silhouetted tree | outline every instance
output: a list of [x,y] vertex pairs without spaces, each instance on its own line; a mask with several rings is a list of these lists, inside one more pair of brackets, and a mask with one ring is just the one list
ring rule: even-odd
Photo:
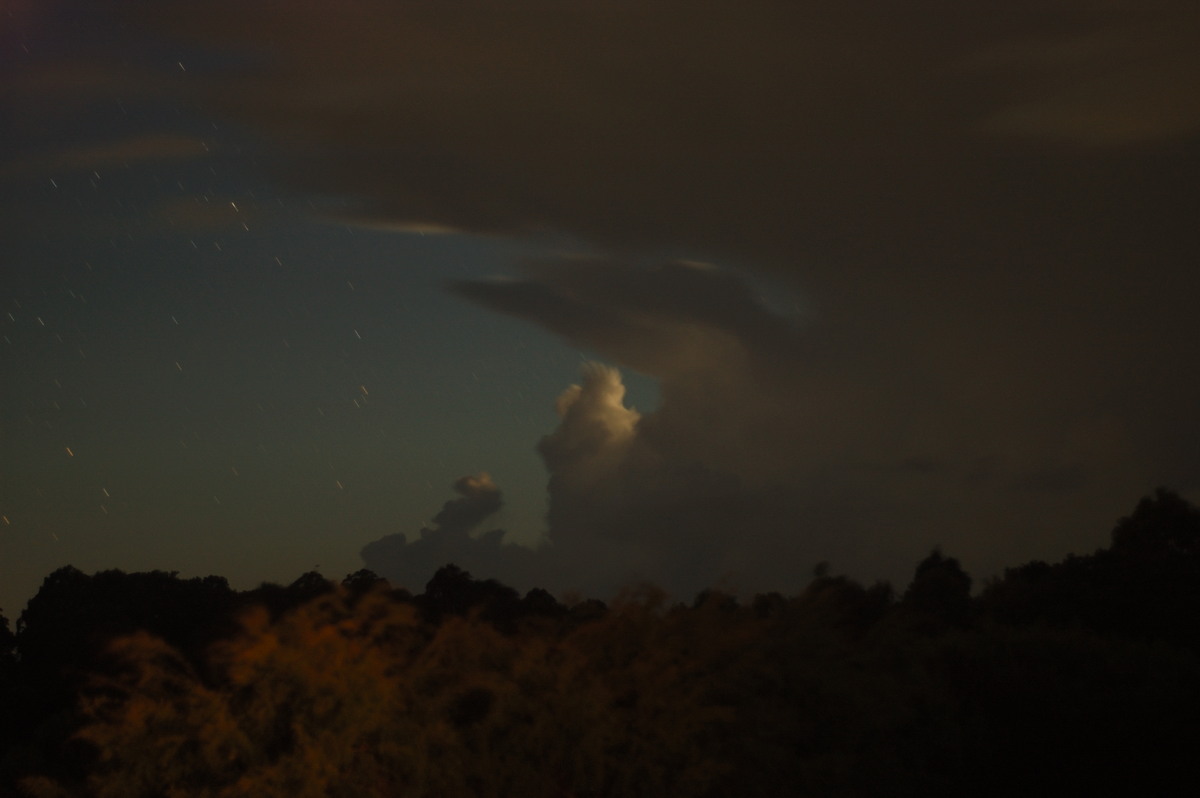
[[713,588],[707,588],[698,592],[693,601],[692,608],[697,609],[704,607],[729,611],[735,611],[739,609],[739,603],[735,595]]
[[44,768],[64,773],[83,768],[79,750],[69,739],[78,722],[76,710],[78,690],[89,673],[101,672],[108,666],[101,655],[113,638],[143,630],[168,641],[193,667],[202,660],[206,647],[232,630],[232,609],[237,599],[222,577],[180,580],[175,573],[155,572],[127,574],[113,569],[89,576],[68,565],[49,575],[36,595],[29,602],[18,623],[17,644],[21,710],[18,714],[20,752],[12,752],[6,764],[10,781],[29,768]]
[[820,618],[820,622],[832,626],[852,628],[857,631],[864,631],[885,615],[893,603],[893,592],[890,584],[880,582],[868,589],[845,576],[814,578],[797,600],[797,605],[803,613]]
[[1200,509],[1190,504],[1174,492],[1159,487],[1153,497],[1142,498],[1131,515],[1120,520],[1112,532],[1113,551],[1119,554],[1135,554],[1139,555],[1168,553],[1189,556],[1200,555]]
[[253,590],[243,594],[242,604],[260,604],[269,610],[274,619],[319,597],[333,592],[336,588],[335,584],[316,571],[310,571],[303,574],[287,586],[283,586],[273,583],[263,583]]
[[16,638],[11,629],[8,619],[4,616],[2,611],[0,611],[0,672],[9,667],[15,663],[15,652]]
[[787,601],[783,595],[775,591],[762,594],[757,594],[752,601],[752,609],[756,616],[761,619],[776,617],[786,609]]
[[1120,520],[1112,532],[1113,547],[1085,556],[1070,556],[1056,564],[1035,562],[1006,570],[1003,578],[989,585],[980,598],[981,610],[995,619],[1010,624],[1042,623],[1060,627],[1079,626],[1107,635],[1163,640],[1200,651],[1200,625],[1193,620],[1200,615],[1200,516],[1200,511],[1176,495],[1161,489],[1152,497],[1142,498],[1131,515]]
[[556,617],[566,613],[567,608],[563,605],[549,592],[541,588],[532,588],[522,599],[522,613],[529,615],[539,615],[551,617]]
[[317,571],[310,571],[303,574],[287,586],[287,591],[295,602],[297,606],[334,591],[336,586]]
[[438,569],[426,585],[418,600],[428,619],[436,623],[446,614],[463,615],[477,600],[476,583],[470,573],[453,564],[448,564]]
[[195,661],[210,642],[230,631],[231,614],[237,600],[223,577],[180,580],[175,572],[125,573],[115,569],[89,576],[68,565],[47,576],[38,592],[29,602],[18,623],[17,646],[20,656],[20,666],[33,683],[40,685],[54,702],[71,702],[77,682],[74,676],[93,664],[97,653],[115,636],[143,630],[165,639]]
[[450,615],[462,616],[473,610],[478,610],[485,618],[511,632],[520,611],[520,596],[515,590],[493,579],[480,581],[473,578],[470,573],[453,564],[447,564],[438,570],[427,584],[424,593],[417,599],[430,623],[438,623],[443,618]]
[[389,584],[387,580],[379,576],[375,572],[364,568],[346,576],[341,583],[342,587],[346,589],[350,596],[359,596],[373,589],[380,588],[386,588]]
[[595,598],[574,602],[569,609],[569,614],[572,624],[577,625],[589,623],[604,618],[608,611],[607,603]]
[[945,556],[936,548],[931,554],[918,564],[912,581],[900,602],[904,608],[947,624],[956,626],[966,623],[971,614],[971,579],[955,558]]
[[8,619],[0,612],[0,756],[19,737],[20,716],[25,710],[21,686],[18,673],[15,651],[16,639],[9,627]]
[[[533,624],[549,625],[554,628],[561,626],[569,617],[569,609],[543,588],[533,588],[521,599],[518,609],[519,620],[523,626],[527,627]],[[548,629],[545,633],[551,633]]]

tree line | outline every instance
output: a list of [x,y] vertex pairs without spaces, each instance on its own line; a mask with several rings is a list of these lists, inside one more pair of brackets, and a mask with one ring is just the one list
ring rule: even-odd
[[563,601],[538,588],[525,595],[447,564],[415,595],[362,570],[337,583],[310,572],[289,585],[234,591],[223,578],[181,579],[174,573],[81,572],[68,566],[49,575],[12,630],[0,623],[0,792],[11,795],[116,798],[279,796],[760,796],[1190,794],[1194,789],[1194,729],[1200,701],[1200,510],[1162,489],[1116,523],[1109,547],[1052,564],[1035,562],[1009,569],[977,591],[956,559],[936,550],[919,563],[902,593],[883,583],[866,586],[823,568],[796,594],[765,593],[744,601],[717,590],[704,591],[688,604],[673,604],[654,586],[635,587],[611,601]]

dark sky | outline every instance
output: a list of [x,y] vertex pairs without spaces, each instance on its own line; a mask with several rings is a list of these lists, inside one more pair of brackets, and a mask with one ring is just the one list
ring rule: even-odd
[[11,617],[56,566],[223,574],[240,587],[290,579],[316,565],[334,579],[365,565],[417,590],[444,560],[515,584],[608,593],[627,578],[650,578],[683,595],[716,582],[741,591],[799,588],[821,560],[860,579],[906,580],[915,562],[937,544],[982,579],[1009,565],[1102,547],[1116,518],[1159,484],[1200,501],[1200,234],[1200,7],[1190,0],[812,3],[770,0],[324,2],[11,0],[0,4],[0,226],[6,251],[0,289],[0,605]]

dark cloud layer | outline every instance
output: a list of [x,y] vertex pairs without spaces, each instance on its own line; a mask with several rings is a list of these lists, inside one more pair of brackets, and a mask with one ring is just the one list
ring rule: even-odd
[[[904,367],[915,380],[952,381],[967,405],[1015,392],[1110,394],[1113,374],[1138,370],[1157,396],[1180,393],[1169,364],[1200,356],[1190,299],[1200,288],[1200,240],[1193,234],[1200,189],[1200,52],[1193,44],[1200,8],[1184,0],[1123,4],[1063,0],[1011,3],[991,9],[941,2],[782,3],[769,0],[589,4],[528,0],[440,3],[246,4],[219,2],[118,3],[134,29],[165,33],[209,56],[191,69],[142,80],[143,93],[174,95],[237,121],[263,137],[257,162],[289,186],[348,200],[347,215],[363,223],[510,233],[569,233],[620,255],[660,252],[758,270],[797,288],[844,351]],[[113,82],[138,90],[114,67]],[[672,293],[647,285],[641,295]]]
[[[129,4],[134,22],[162,27],[175,36],[239,55],[236,70],[179,77],[178,88],[264,133],[281,179],[321,192],[352,197],[365,217],[495,231],[565,230],[620,245],[684,246],[702,255],[750,258],[777,268],[840,272],[846,258],[892,270],[912,255],[958,266],[956,248],[968,243],[1072,250],[1071,238],[1133,245],[1142,233],[1166,233],[1188,217],[1172,207],[1194,185],[1195,166],[1177,173],[1199,130],[1200,60],[1189,33],[1200,21],[1195,4],[1166,0],[1133,6],[1065,0],[1009,4],[991,10],[945,3],[780,3],[773,0],[587,4],[516,0],[507,2],[305,4],[288,8],[228,2]],[[1122,222],[1136,213],[1137,228]]]
[[256,161],[286,185],[349,200],[348,215],[364,223],[487,232],[566,232],[626,253],[648,249],[769,271],[801,288],[834,322],[874,315],[870,328],[927,337],[953,335],[962,324],[1000,326],[1025,349],[1064,326],[1091,328],[1125,307],[1141,315],[1139,283],[1152,274],[1171,298],[1197,287],[1191,268],[1200,252],[1193,228],[1200,178],[1200,54],[1193,41],[1200,10],[1185,0],[1124,4],[1061,0],[1011,3],[991,9],[941,2],[782,3],[771,0],[592,4],[526,0],[505,2],[289,4],[214,1],[164,3],[109,2],[131,30],[155,34],[198,56],[188,71],[163,57],[163,74],[132,73],[111,53],[95,52],[74,71],[89,74],[85,96],[61,63],[54,74],[22,74],[10,88],[64,86],[54,109],[105,95],[172,97],[232,119],[263,137]]

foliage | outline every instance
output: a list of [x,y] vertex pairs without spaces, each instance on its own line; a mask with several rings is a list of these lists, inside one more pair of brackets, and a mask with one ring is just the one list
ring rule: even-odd
[[[746,605],[718,590],[703,591],[691,605],[673,605],[652,585],[632,589],[608,605],[593,600],[566,606],[542,590],[519,597],[511,588],[448,566],[416,597],[364,570],[337,585],[311,573],[292,584],[233,594],[221,580],[178,580],[175,575],[55,572],[21,619],[15,658],[0,659],[8,696],[32,684],[68,686],[81,698],[74,713],[44,704],[27,746],[11,745],[2,777],[31,797],[238,798],[253,796],[550,797],[856,795],[1170,794],[1191,769],[1190,728],[1200,708],[1200,645],[1193,621],[1199,608],[1200,553],[1195,508],[1161,491],[1118,524],[1110,550],[1012,569],[972,598],[970,578],[955,559],[936,551],[922,561],[899,600],[889,585],[864,586],[824,569],[798,595],[759,595]],[[34,663],[44,671],[40,682],[25,669]]]

